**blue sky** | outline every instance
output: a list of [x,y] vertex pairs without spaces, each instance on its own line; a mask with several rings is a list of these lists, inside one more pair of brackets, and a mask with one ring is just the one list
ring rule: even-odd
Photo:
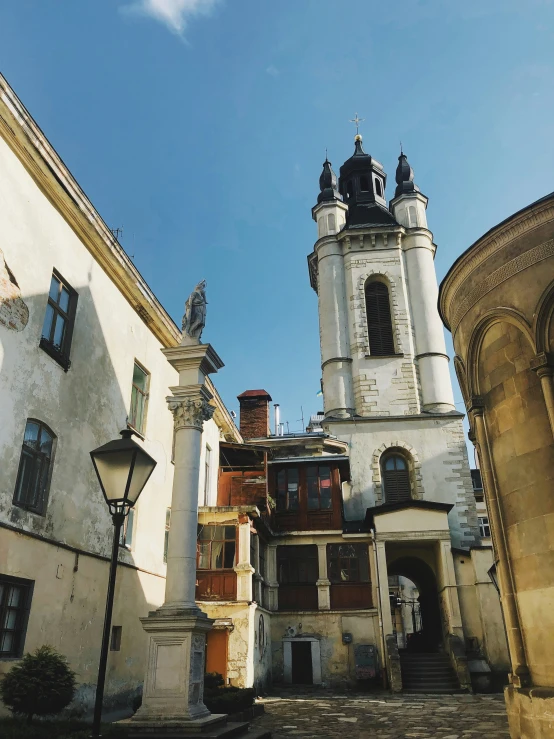
[[0,65],[3,72],[110,227],[123,228],[122,244],[175,321],[180,322],[185,297],[200,278],[208,279],[208,323],[202,339],[212,343],[227,365],[214,380],[229,408],[238,410],[236,395],[248,388],[265,388],[282,407],[282,418],[299,432],[301,404],[306,416],[320,408],[317,300],[309,285],[306,258],[317,235],[311,217],[326,146],[336,171],[353,150],[353,126],[347,121],[360,112],[365,149],[383,163],[389,176],[387,195],[392,195],[400,139],[415,171],[417,184],[429,198],[428,218],[438,246],[436,268],[440,280],[456,257],[487,229],[519,208],[554,189],[554,4],[552,0],[398,0],[392,4],[367,0],[31,0],[3,2],[0,30]]

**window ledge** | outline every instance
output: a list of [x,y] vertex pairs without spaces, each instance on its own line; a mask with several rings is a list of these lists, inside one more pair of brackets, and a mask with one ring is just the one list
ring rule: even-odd
[[26,511],[30,513],[38,516],[45,517],[46,513],[45,510],[40,510],[34,509],[22,503],[15,501],[12,501],[12,505]]
[[49,355],[53,359],[67,372],[71,366],[71,362],[68,356],[64,354],[61,350],[44,337],[40,338],[39,347]]
[[364,357],[367,358],[374,359],[395,358],[401,358],[405,356],[405,354],[403,353],[396,353],[384,355],[373,355],[365,352]]

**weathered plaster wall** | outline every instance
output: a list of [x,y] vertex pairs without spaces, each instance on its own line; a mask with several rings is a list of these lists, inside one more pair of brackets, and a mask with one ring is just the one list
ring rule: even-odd
[[[77,710],[87,709],[93,704],[98,665],[98,656],[102,633],[109,562],[85,555],[81,555],[14,532],[2,530],[0,537],[0,559],[2,573],[33,580],[35,584],[24,651],[31,651],[44,644],[50,644],[66,656],[77,674],[78,690],[73,706]],[[122,626],[121,651],[109,653],[106,689],[106,705],[128,706],[144,677],[147,641],[139,619],[162,602],[165,584],[165,578],[120,565],[118,569],[114,607],[113,624]],[[14,660],[0,660],[0,675],[5,674],[14,664]]]
[[[317,638],[320,642],[321,656],[322,680],[325,685],[338,687],[355,681],[355,668],[354,647],[360,644],[373,644],[380,650],[377,609],[346,612],[332,611],[281,613],[273,614],[272,621],[273,678],[275,682],[283,682],[283,638],[304,636]],[[352,634],[352,643],[348,645],[342,644],[342,635],[345,631]]]
[[385,449],[395,446],[404,448],[414,461],[412,497],[432,501],[456,504],[448,516],[454,546],[466,547],[478,541],[477,517],[465,442],[461,419],[445,417],[419,418],[396,422],[376,419],[369,422],[325,422],[325,429],[349,444],[349,451],[352,483],[349,494],[344,501],[346,518],[350,520],[363,518],[367,508],[386,502],[382,493],[379,460]]
[[509,671],[509,658],[502,613],[498,594],[487,573],[494,561],[491,547],[471,549],[470,556],[454,552],[454,564],[456,575],[464,635],[466,639],[474,637],[493,671],[505,672]]

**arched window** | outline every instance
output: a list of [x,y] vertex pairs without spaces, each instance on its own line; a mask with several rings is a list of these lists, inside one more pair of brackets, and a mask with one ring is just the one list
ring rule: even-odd
[[383,197],[383,187],[382,182],[380,178],[376,177],[374,181],[375,183],[375,191],[377,196],[382,197]]
[[409,226],[411,227],[415,227],[418,225],[417,220],[417,212],[415,206],[409,206],[408,210],[409,218]]
[[335,216],[333,213],[329,213],[327,219],[328,229],[329,233],[335,233],[336,229],[336,221]]
[[360,191],[364,192],[368,192],[369,190],[369,181],[367,177],[361,177],[360,180]]
[[26,424],[13,503],[41,515],[45,513],[53,457],[55,436],[49,428],[41,422],[30,418]]
[[371,356],[387,356],[395,353],[388,287],[380,281],[372,281],[366,284],[365,293],[370,352]]
[[396,503],[411,500],[411,494],[410,474],[408,460],[401,454],[393,451],[383,455],[381,462],[381,473],[384,492],[384,497],[385,503]]

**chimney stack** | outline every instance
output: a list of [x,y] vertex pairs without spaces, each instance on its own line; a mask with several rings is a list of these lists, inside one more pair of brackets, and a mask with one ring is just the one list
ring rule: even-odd
[[270,395],[264,389],[258,390],[247,390],[238,396],[240,407],[240,432],[245,439],[260,438],[270,437],[270,423],[269,404],[272,399]]

